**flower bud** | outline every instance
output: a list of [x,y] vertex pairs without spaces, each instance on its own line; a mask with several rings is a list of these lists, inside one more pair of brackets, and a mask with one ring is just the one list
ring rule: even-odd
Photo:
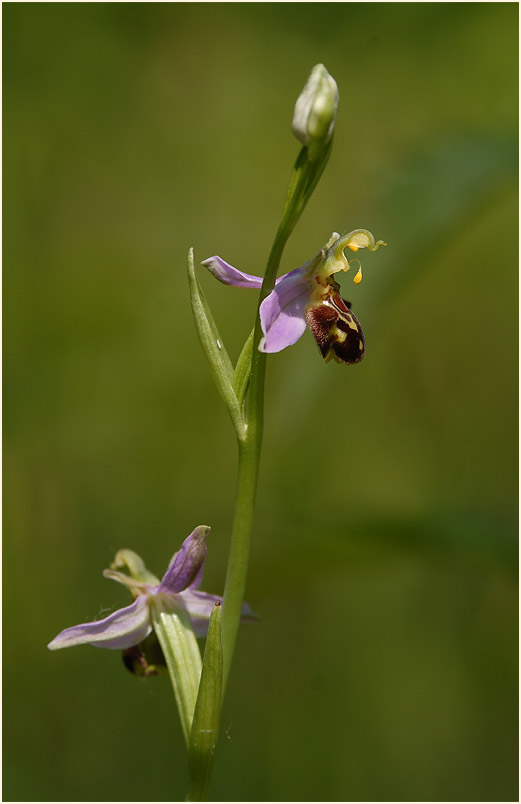
[[338,103],[338,90],[336,82],[322,64],[317,64],[312,70],[307,82],[296,103],[292,125],[292,130],[296,137],[304,146],[308,146],[314,142],[319,141],[327,145],[333,134]]

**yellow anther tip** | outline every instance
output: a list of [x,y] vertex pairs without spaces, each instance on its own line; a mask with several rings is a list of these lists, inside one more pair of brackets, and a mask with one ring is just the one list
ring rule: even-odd
[[356,252],[359,250],[359,246],[352,244],[348,244],[348,248],[354,252]]
[[361,283],[363,277],[362,276],[362,270],[360,266],[357,273],[353,279],[353,282],[358,285],[359,284]]

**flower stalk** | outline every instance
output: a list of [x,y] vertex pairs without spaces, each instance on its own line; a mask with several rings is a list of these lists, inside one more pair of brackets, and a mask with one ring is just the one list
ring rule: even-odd
[[240,613],[245,591],[249,555],[254,516],[263,433],[266,354],[258,349],[263,335],[260,316],[261,304],[273,290],[285,246],[309,199],[327,163],[331,148],[331,141],[327,141],[313,160],[309,157],[308,145],[302,148],[297,158],[290,181],[282,219],[276,234],[268,259],[260,292],[253,335],[251,366],[248,392],[245,405],[245,431],[243,437],[238,437],[239,459],[235,508],[223,603],[222,638],[225,688],[230,670],[240,619]]

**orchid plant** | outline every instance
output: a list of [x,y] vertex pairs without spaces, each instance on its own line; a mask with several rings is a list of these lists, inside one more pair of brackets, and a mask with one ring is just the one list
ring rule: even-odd
[[[199,338],[218,389],[231,417],[238,443],[238,480],[226,579],[223,597],[200,591],[210,527],[200,525],[187,537],[160,580],[150,572],[136,552],[121,549],[104,575],[128,587],[134,602],[100,620],[66,628],[47,645],[52,650],[84,644],[122,651],[125,665],[133,672],[144,677],[166,673],[170,677],[187,747],[190,782],[187,801],[207,801],[222,702],[240,622],[257,618],[244,599],[263,431],[264,382],[267,354],[276,353],[296,343],[309,327],[324,359],[350,365],[358,363],[365,353],[364,333],[348,302],[341,297],[336,275],[349,270],[355,261],[359,266],[353,282],[359,285],[363,274],[358,260],[349,260],[345,252],[375,251],[384,244],[365,229],[356,229],[342,236],[335,232],[314,257],[297,269],[276,278],[284,248],[324,169],[331,151],[338,103],[338,86],[322,64],[315,65],[295,106],[292,130],[302,146],[293,170],[281,221],[262,277],[242,272],[215,255],[202,263],[222,284],[261,291],[254,325],[234,368],[196,275],[192,248],[188,257],[188,275],[192,307]],[[203,660],[196,638],[206,637]]]

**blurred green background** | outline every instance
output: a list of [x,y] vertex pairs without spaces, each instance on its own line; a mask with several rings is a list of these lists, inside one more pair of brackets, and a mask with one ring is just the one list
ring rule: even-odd
[[[344,276],[343,288],[366,332],[366,359],[353,368],[323,363],[309,332],[296,346],[269,359],[265,442],[247,598],[262,619],[241,632],[224,712],[213,789],[215,800],[517,800],[517,14],[517,4],[6,4],[3,7],[4,148],[4,800],[184,800],[187,778],[181,732],[167,680],[138,680],[125,671],[118,653],[84,648],[52,654],[44,646],[60,630],[129,602],[125,592],[100,575],[121,546],[139,551],[153,571],[162,574],[171,555],[197,523],[212,524],[204,589],[222,591],[234,497],[236,451],[230,423],[210,378],[192,323],[185,272],[188,247],[194,245],[197,262],[215,253],[252,274],[262,272],[280,214],[297,147],[290,128],[294,102],[312,66],[321,60],[338,82],[341,97],[333,153],[325,173],[287,249],[282,268],[289,271],[313,255],[332,233],[364,226],[390,245],[373,255],[362,252],[365,281],[357,288]],[[205,275],[200,277],[232,356],[236,356],[252,324],[257,294],[224,288]]]

